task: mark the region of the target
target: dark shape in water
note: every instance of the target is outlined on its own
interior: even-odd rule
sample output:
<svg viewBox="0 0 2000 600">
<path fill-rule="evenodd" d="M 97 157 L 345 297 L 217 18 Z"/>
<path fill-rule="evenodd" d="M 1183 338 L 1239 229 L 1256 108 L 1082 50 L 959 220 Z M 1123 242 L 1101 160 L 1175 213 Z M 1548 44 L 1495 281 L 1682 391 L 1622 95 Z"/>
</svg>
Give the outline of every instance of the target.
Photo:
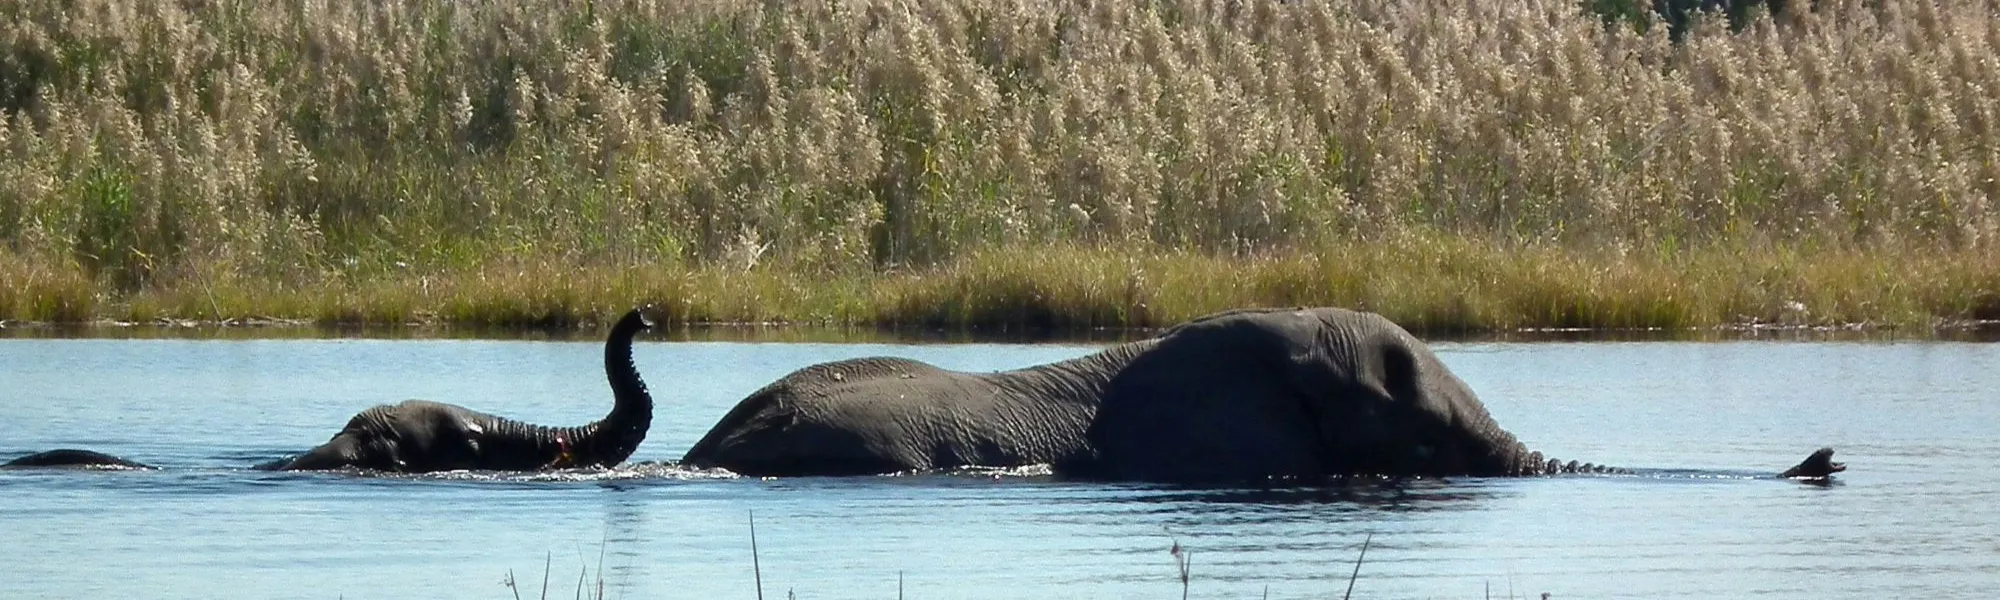
<svg viewBox="0 0 2000 600">
<path fill-rule="evenodd" d="M 57 449 L 26 455 L 0 464 L 0 468 L 94 468 L 117 469 L 153 469 L 154 467 L 96 451 L 77 449 Z"/>
<path fill-rule="evenodd" d="M 420 400 L 373 407 L 356 415 L 328 442 L 299 455 L 255 467 L 270 470 L 325 470 L 355 468 L 407 473 L 458 470 L 524 471 L 573 467 L 612 466 L 624 461 L 641 444 L 651 425 L 653 402 L 631 359 L 631 341 L 638 332 L 652 326 L 640 309 L 633 309 L 614 325 L 605 345 L 604 364 L 615 402 L 607 417 L 578 427 L 545 427 L 492 415 L 449 404 Z M 115 466 L 150 469 L 147 465 L 93 451 L 66 449 L 28 455 L 6 463 L 1 468 Z"/>
<path fill-rule="evenodd" d="M 752 476 L 827 476 L 939 471 L 969 466 L 1002 468 L 1047 463 L 1059 477 L 1101 480 L 1223 484 L 1283 480 L 1308 483 L 1345 476 L 1433 477 L 1625 472 L 1617 468 L 1551 459 L 1529 449 L 1496 423 L 1474 393 L 1414 335 L 1380 315 L 1334 308 L 1234 310 L 1196 319 L 1149 338 L 1067 361 L 996 373 L 963 373 L 904 358 L 869 357 L 818 364 L 794 372 L 746 397 L 689 450 L 681 462 L 695 468 L 721 468 Z"/>
<path fill-rule="evenodd" d="M 1841 472 L 1846 469 L 1846 464 L 1832 461 L 1834 450 L 1830 448 L 1821 448 L 1813 453 L 1802 462 L 1783 472 L 1779 477 L 1791 479 L 1827 479 L 1834 473 Z"/>
</svg>

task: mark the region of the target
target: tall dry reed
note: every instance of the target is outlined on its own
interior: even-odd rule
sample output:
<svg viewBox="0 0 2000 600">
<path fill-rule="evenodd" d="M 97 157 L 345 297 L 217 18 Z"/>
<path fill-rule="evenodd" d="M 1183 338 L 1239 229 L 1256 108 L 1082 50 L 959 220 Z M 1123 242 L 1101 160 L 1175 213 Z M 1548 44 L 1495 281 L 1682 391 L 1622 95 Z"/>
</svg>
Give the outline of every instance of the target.
<svg viewBox="0 0 2000 600">
<path fill-rule="evenodd" d="M 1662 29 L 1609 26 L 1575 2 L 1165 0 L 1136 2 L 1023 0 L 614 1 L 18 0 L 0 7 L 0 269 L 16 263 L 93 282 L 109 298 L 233 286 L 294 292 L 490 272 L 495 264 L 594 265 L 858 275 L 928 268 L 991 253 L 1033 253 L 1052 244 L 1103 248 L 1129 255 L 1279 256 L 1361 243 L 1457 237 L 1505 252 L 1565 252 L 1669 262 L 1694 251 L 1895 253 L 1993 256 L 2000 216 L 2000 1 L 1824 0 L 1816 13 L 1792 8 L 1733 33 L 1718 17 L 1695 21 L 1678 43 Z"/>
</svg>

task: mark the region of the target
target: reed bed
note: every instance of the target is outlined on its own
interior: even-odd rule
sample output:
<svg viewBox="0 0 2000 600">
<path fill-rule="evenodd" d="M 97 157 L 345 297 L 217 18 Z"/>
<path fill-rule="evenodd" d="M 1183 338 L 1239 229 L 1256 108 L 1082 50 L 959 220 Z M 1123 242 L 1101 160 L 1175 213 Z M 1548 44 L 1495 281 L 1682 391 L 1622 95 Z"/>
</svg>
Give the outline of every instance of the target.
<svg viewBox="0 0 2000 600">
<path fill-rule="evenodd" d="M 362 282 L 275 289 L 236 279 L 142 289 L 118 304 L 94 305 L 89 281 L 76 272 L 5 282 L 43 294 L 19 299 L 0 289 L 0 307 L 47 320 L 305 319 L 330 324 L 451 324 L 482 327 L 551 328 L 604 325 L 638 301 L 657 304 L 657 319 L 670 323 L 778 323 L 1027 332 L 1165 326 L 1207 313 L 1239 306 L 1345 306 L 1377 311 L 1417 332 L 1456 333 L 1534 328 L 1649 329 L 1679 330 L 1749 324 L 1791 327 L 1871 327 L 1923 332 L 1976 320 L 2000 320 L 2000 259 L 1915 253 L 1821 251 L 1808 257 L 1782 250 L 1718 249 L 1659 259 L 1495 246 L 1439 236 L 1390 242 L 1345 242 L 1314 251 L 1263 257 L 1222 257 L 1193 253 L 1131 255 L 1112 250 L 1051 246 L 1032 252 L 976 252 L 944 266 L 913 271 L 835 275 L 773 270 L 741 271 L 617 265 L 487 264 L 441 276 L 409 274 Z"/>
<path fill-rule="evenodd" d="M 2000 317 L 2000 98 L 2000 1 L 1830 0 L 1742 22 L 1699 16 L 1678 33 L 1606 20 L 1575 2 L 1164 0 L 1134 2 L 1022 0 L 617 1 L 23 0 L 0 5 L 0 319 L 49 321 L 266 316 L 369 323 L 571 324 L 606 317 L 638 301 L 670 306 L 670 320 L 1082 327 L 1158 324 L 1248 303 L 1362 305 L 1424 328 L 1691 327 L 1751 321 L 1915 326 Z"/>
</svg>

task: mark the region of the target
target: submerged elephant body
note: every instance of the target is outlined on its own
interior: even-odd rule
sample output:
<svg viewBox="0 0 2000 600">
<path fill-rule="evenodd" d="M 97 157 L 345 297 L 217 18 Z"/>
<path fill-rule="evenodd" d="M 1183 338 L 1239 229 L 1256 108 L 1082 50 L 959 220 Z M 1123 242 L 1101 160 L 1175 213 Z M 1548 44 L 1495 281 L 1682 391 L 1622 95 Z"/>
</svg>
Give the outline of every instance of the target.
<svg viewBox="0 0 2000 600">
<path fill-rule="evenodd" d="M 817 365 L 798 371 L 750 395 L 689 451 L 683 462 L 758 475 L 848 474 L 1047 463 L 1061 473 L 1109 479 L 1186 480 L 1316 476 L 1365 473 L 1510 475 L 1540 472 L 1548 465 L 1496 425 L 1471 392 L 1417 339 L 1379 315 L 1328 308 L 1307 310 L 1242 310 L 1210 316 L 1175 327 L 1157 338 L 1127 343 L 1074 360 L 996 373 L 962 373 L 902 358 L 864 358 Z"/>
<path fill-rule="evenodd" d="M 577 427 L 547 427 L 483 413 L 455 405 L 416 399 L 362 410 L 325 443 L 296 456 L 256 467 L 271 470 L 324 470 L 355 468 L 397 472 L 426 472 L 452 470 L 488 470 L 521 471 L 557 468 L 616 465 L 628 458 L 644 439 L 651 424 L 653 402 L 631 359 L 631 346 L 634 335 L 651 326 L 639 310 L 632 310 L 614 325 L 604 347 L 604 365 L 615 403 L 604 419 Z M 65 449 L 31 454 L 3 464 L 0 468 L 47 467 L 115 467 L 145 468 L 149 466 L 94 451 Z"/>
<path fill-rule="evenodd" d="M 863 358 L 810 366 L 787 376 L 743 400 L 688 451 L 682 462 L 691 466 L 720 467 L 748 475 L 850 475 L 931 470 L 965 465 L 1004 466 L 1060 462 L 1080 456 L 1088 450 L 1082 435 L 1097 407 L 1092 399 L 1103 385 L 1090 375 L 1100 372 L 1101 355 L 999 374 L 962 373 L 903 358 Z M 1075 377 L 1051 377 L 1048 372 L 1075 372 Z"/>
<path fill-rule="evenodd" d="M 134 469 L 143 470 L 156 468 L 151 466 L 100 452 L 78 449 L 58 449 L 26 455 L 0 464 L 0 468 L 81 468 Z"/>
<path fill-rule="evenodd" d="M 1365 475 L 1414 476 L 1502 476 L 1607 470 L 1597 465 L 1559 462 L 1530 450 L 1497 424 L 1476 397 L 1421 341 L 1380 315 L 1331 308 L 1231 311 L 1191 321 L 1152 339 L 1126 343 L 1078 359 L 998 373 L 964 373 L 901 358 L 862 358 L 815 365 L 792 373 L 745 398 L 687 452 L 682 463 L 755 475 L 842 475 L 936 470 L 964 466 L 1002 467 L 1047 464 L 1061 475 L 1098 479 L 1160 481 L 1218 481 Z"/>
</svg>

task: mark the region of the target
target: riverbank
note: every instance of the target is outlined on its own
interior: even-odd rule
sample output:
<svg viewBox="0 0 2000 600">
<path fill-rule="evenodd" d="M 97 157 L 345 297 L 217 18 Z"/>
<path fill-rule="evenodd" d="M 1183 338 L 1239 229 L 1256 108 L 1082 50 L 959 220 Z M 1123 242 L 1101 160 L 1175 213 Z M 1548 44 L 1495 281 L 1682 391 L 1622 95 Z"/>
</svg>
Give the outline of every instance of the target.
<svg viewBox="0 0 2000 600">
<path fill-rule="evenodd" d="M 1606 22 L 1577 3 L 1269 2 L 1094 3 L 966 0 L 661 3 L 403 0 L 330 4 L 302 0 L 197 2 L 22 0 L 0 9 L 0 319 L 47 321 L 276 318 L 319 322 L 562 328 L 656 301 L 673 323 L 782 321 L 887 326 L 1088 328 L 1161 325 L 1236 306 L 1310 304 L 1368 307 L 1422 331 L 1503 330 L 1531 327 L 1671 328 L 1773 323 L 1924 328 L 1995 317 L 2000 265 L 2000 64 L 1966 58 L 2000 55 L 1986 6 L 1891 0 L 1788 13 L 1732 28 L 1698 21 L 1680 38 Z"/>
<path fill-rule="evenodd" d="M 1378 241 L 1341 243 L 1314 252 L 1243 258 L 1052 247 L 976 253 L 938 268 L 878 273 L 822 274 L 767 268 L 744 270 L 670 268 L 650 265 L 567 264 L 554 260 L 483 264 L 462 271 L 412 272 L 291 287 L 219 274 L 121 294 L 93 283 L 76 268 L 61 269 L 0 255 L 0 318 L 18 321 L 286 320 L 323 324 L 549 328 L 602 322 L 634 304 L 653 303 L 663 324 L 766 323 L 1001 331 L 1155 327 L 1238 306 L 1333 305 L 1377 311 L 1416 331 L 1454 333 L 1547 328 L 1632 329 L 1697 329 L 1759 324 L 1900 329 L 1919 332 L 2000 318 L 2000 254 L 1922 249 L 1856 251 L 1737 248 L 1649 255 L 1480 244 L 1453 237 L 1408 235 Z"/>
</svg>

